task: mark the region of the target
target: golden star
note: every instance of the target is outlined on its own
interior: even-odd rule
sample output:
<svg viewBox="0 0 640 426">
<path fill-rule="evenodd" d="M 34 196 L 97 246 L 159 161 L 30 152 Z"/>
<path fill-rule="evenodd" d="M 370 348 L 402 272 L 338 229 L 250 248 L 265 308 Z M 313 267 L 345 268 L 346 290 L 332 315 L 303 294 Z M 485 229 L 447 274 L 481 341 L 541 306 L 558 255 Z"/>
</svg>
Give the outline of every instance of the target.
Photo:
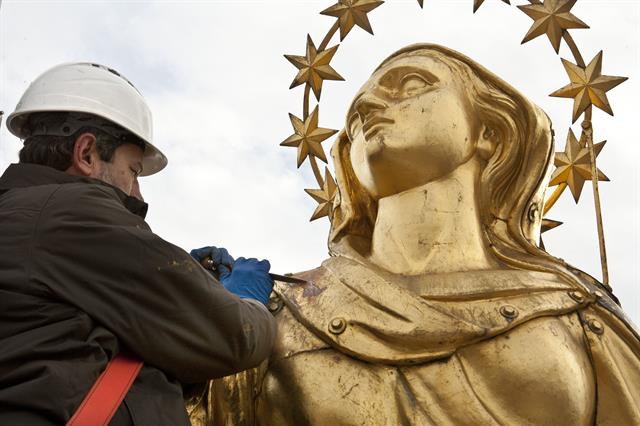
<svg viewBox="0 0 640 426">
<path fill-rule="evenodd" d="M 570 128 L 564 152 L 556 152 L 555 157 L 554 164 L 556 168 L 552 175 L 549 186 L 554 186 L 565 182 L 569 187 L 576 203 L 578 202 L 583 188 L 584 182 L 592 179 L 590 160 L 590 155 L 588 147 L 581 145 Z M 606 141 L 594 144 L 594 150 L 597 157 L 605 145 Z M 599 181 L 610 181 L 598 168 L 597 172 Z"/>
<path fill-rule="evenodd" d="M 613 112 L 606 96 L 606 92 L 612 89 L 627 80 L 627 77 L 605 76 L 601 75 L 603 51 L 600 51 L 588 65 L 585 69 L 562 58 L 562 62 L 571 81 L 570 84 L 552 93 L 550 96 L 568 98 L 574 98 L 573 117 L 573 123 L 591 104 L 613 116 Z"/>
<path fill-rule="evenodd" d="M 311 87 L 317 99 L 320 99 L 323 80 L 344 80 L 329 64 L 338 49 L 337 45 L 331 48 L 318 52 L 310 36 L 308 34 L 307 39 L 306 56 L 284 55 L 284 57 L 300 70 L 291 85 L 290 89 L 305 83 Z"/>
<path fill-rule="evenodd" d="M 319 203 L 310 220 L 311 221 L 327 216 L 331 220 L 333 213 L 333 201 L 337 192 L 337 187 L 335 181 L 327 168 L 325 168 L 325 175 L 324 184 L 321 189 L 305 189 L 306 192 Z"/>
<path fill-rule="evenodd" d="M 521 6 L 517 7 L 534 20 L 533 25 L 525 36 L 522 42 L 523 44 L 541 35 L 546 33 L 557 54 L 559 51 L 560 45 L 563 34 L 567 29 L 580 28 L 590 28 L 585 23 L 569 12 L 577 0 L 545 0 L 543 4 L 536 4 Z"/>
<path fill-rule="evenodd" d="M 478 9 L 484 2 L 486 0 L 474 0 L 473 14 L 474 13 L 478 10 Z M 508 0 L 501 0 L 505 3 L 510 5 L 510 1 Z"/>
<path fill-rule="evenodd" d="M 562 225 L 564 223 L 562 222 L 544 218 L 542 219 L 541 228 L 541 233 L 544 233 Z"/>
<path fill-rule="evenodd" d="M 546 232 L 556 228 L 563 224 L 563 222 L 553 220 L 544 218 L 542 219 L 541 228 L 540 247 L 544 250 L 546 250 L 544 243 L 542 239 L 542 235 Z"/>
<path fill-rule="evenodd" d="M 318 158 L 327 164 L 327 159 L 320 143 L 336 133 L 337 130 L 322 128 L 318 128 L 319 116 L 318 106 L 317 106 L 304 122 L 300 119 L 292 114 L 289 115 L 294 130 L 294 134 L 290 136 L 280 144 L 281 146 L 298 147 L 297 165 L 299 169 L 305 159 L 311 155 Z"/>
<path fill-rule="evenodd" d="M 343 40 L 355 25 L 357 25 L 371 34 L 373 33 L 367 14 L 385 2 L 384 1 L 370 0 L 339 0 L 336 4 L 322 11 L 321 14 L 338 18 L 340 27 L 340 39 Z"/>
</svg>

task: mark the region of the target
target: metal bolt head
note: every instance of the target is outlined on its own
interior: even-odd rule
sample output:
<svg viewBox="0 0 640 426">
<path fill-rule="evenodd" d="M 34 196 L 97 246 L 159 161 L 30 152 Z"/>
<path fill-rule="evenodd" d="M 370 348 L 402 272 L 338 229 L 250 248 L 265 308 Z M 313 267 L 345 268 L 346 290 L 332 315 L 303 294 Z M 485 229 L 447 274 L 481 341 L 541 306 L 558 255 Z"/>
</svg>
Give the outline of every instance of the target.
<svg viewBox="0 0 640 426">
<path fill-rule="evenodd" d="M 518 314 L 518 310 L 514 307 L 510 305 L 505 305 L 500 308 L 500 311 L 501 315 L 507 319 L 511 320 L 517 317 L 519 313 Z"/>
<path fill-rule="evenodd" d="M 604 333 L 604 326 L 598 321 L 593 319 L 588 322 L 589 329 L 594 333 L 599 335 Z"/>
<path fill-rule="evenodd" d="M 569 295 L 573 300 L 579 303 L 583 303 L 585 300 L 585 298 L 583 294 L 579 292 L 575 291 L 571 292 L 570 291 Z"/>
<path fill-rule="evenodd" d="M 272 313 L 274 314 L 278 312 L 282 309 L 284 304 L 283 303 L 282 299 L 278 296 L 277 295 L 273 295 L 270 299 L 267 305 L 268 310 Z"/>
<path fill-rule="evenodd" d="M 341 334 L 345 331 L 347 325 L 345 319 L 338 317 L 336 317 L 331 320 L 329 324 L 329 330 L 331 333 L 336 335 Z"/>
</svg>

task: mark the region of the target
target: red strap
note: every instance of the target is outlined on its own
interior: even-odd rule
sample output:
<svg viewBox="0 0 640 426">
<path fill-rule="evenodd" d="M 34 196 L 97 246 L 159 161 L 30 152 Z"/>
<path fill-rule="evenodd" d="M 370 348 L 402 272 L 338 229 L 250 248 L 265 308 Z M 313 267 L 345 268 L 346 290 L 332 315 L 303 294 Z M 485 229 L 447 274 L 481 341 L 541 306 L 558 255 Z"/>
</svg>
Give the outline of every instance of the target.
<svg viewBox="0 0 640 426">
<path fill-rule="evenodd" d="M 136 378 L 144 362 L 120 354 L 113 358 L 107 365 L 106 369 L 99 377 L 73 416 L 66 425 L 68 426 L 106 426 L 115 414 L 122 401 Z"/>
</svg>

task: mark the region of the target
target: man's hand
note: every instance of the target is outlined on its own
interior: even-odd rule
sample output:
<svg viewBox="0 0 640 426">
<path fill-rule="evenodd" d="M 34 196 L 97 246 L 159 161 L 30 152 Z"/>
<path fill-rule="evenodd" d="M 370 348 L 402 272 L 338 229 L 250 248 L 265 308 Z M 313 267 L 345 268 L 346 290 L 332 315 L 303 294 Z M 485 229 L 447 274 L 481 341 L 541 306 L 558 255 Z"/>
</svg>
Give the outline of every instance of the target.
<svg viewBox="0 0 640 426">
<path fill-rule="evenodd" d="M 273 287 L 273 279 L 269 276 L 270 264 L 268 260 L 259 261 L 254 258 L 246 259 L 242 257 L 235 260 L 228 252 L 225 248 L 219 248 L 212 246 L 191 250 L 190 255 L 200 263 L 207 257 L 211 258 L 214 267 L 219 280 L 227 290 L 241 298 L 251 298 L 259 301 L 266 305 Z"/>
<path fill-rule="evenodd" d="M 191 250 L 190 255 L 199 262 L 208 257 L 212 259 L 213 265 L 220 275 L 224 272 L 228 272 L 234 267 L 234 259 L 225 248 L 219 248 L 212 246 L 208 246 L 202 248 Z"/>
<path fill-rule="evenodd" d="M 241 298 L 251 298 L 259 301 L 266 305 L 269 300 L 269 296 L 272 290 L 273 284 L 273 279 L 269 276 L 270 264 L 268 260 L 259 261 L 254 258 L 247 259 L 240 257 L 235 262 L 234 266 L 231 270 L 223 265 L 219 267 L 220 275 L 220 281 L 227 290 L 235 294 Z"/>
</svg>

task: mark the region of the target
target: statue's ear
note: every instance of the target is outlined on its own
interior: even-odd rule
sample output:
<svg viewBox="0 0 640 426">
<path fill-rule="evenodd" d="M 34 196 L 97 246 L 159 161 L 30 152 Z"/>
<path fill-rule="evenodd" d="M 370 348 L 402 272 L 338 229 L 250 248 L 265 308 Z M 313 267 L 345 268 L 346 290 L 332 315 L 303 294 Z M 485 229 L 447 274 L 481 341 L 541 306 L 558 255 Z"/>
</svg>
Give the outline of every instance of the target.
<svg viewBox="0 0 640 426">
<path fill-rule="evenodd" d="M 477 144 L 476 149 L 478 154 L 483 160 L 488 161 L 492 157 L 499 142 L 499 138 L 495 130 L 483 124 Z"/>
</svg>

